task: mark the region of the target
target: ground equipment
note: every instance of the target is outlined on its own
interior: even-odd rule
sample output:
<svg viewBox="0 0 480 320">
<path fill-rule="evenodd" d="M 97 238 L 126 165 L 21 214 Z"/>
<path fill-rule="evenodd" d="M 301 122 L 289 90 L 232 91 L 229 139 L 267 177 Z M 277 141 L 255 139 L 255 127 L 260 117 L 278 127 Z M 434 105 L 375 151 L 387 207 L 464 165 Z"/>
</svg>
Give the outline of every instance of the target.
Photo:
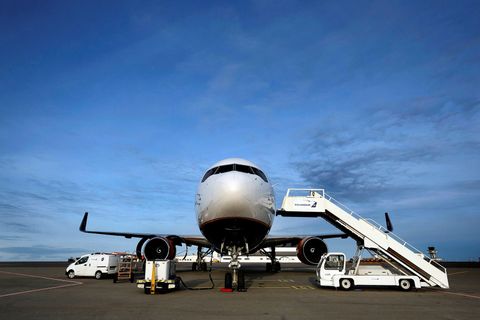
<svg viewBox="0 0 480 320">
<path fill-rule="evenodd" d="M 144 289 L 145 294 L 153 294 L 157 293 L 162 292 L 162 293 L 174 290 L 179 288 L 180 280 L 176 276 L 176 265 L 174 260 L 156 260 L 152 261 L 146 261 L 145 270 L 145 279 L 139 280 L 137 282 L 137 287 L 143 289 Z"/>
<path fill-rule="evenodd" d="M 421 281 L 422 287 L 431 287 L 450 288 L 446 269 L 435 260 L 427 256 L 392 232 L 391 223 L 389 227 L 385 228 L 371 219 L 366 219 L 360 216 L 324 192 L 324 189 L 288 189 L 282 204 L 282 208 L 277 211 L 277 215 L 296 217 L 319 217 L 323 218 L 355 240 L 358 245 L 385 259 L 396 263 L 410 275 L 417 276 Z"/>
</svg>

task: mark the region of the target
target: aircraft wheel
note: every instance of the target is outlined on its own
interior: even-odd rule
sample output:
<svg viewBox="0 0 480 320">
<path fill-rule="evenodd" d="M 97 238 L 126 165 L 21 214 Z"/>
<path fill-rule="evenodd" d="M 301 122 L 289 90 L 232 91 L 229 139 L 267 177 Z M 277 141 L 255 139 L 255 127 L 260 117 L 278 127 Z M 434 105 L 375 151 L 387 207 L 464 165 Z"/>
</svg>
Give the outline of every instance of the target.
<svg viewBox="0 0 480 320">
<path fill-rule="evenodd" d="M 272 270 L 272 264 L 270 263 L 266 263 L 266 272 L 271 272 Z"/>
<path fill-rule="evenodd" d="M 245 278 L 245 273 L 241 270 L 239 270 L 238 273 L 238 283 L 237 290 L 240 292 L 244 292 L 246 291 Z"/>
<path fill-rule="evenodd" d="M 401 279 L 399 282 L 399 288 L 403 291 L 410 291 L 412 287 L 412 284 L 410 280 L 406 279 Z"/>
<path fill-rule="evenodd" d="M 280 262 L 276 261 L 274 264 L 275 268 L 274 266 L 274 272 L 279 272 L 281 270 L 281 266 Z"/>
<path fill-rule="evenodd" d="M 340 288 L 343 290 L 351 290 L 353 287 L 353 283 L 351 279 L 341 279 L 340 282 Z"/>
<path fill-rule="evenodd" d="M 192 264 L 192 271 L 197 271 L 197 266 L 199 265 L 195 262 L 193 263 Z"/>
<path fill-rule="evenodd" d="M 227 289 L 232 289 L 232 274 L 229 272 L 228 271 L 225 275 L 225 286 L 223 286 Z"/>
<path fill-rule="evenodd" d="M 206 262 L 202 262 L 201 265 L 201 270 L 203 271 L 207 271 L 207 263 Z"/>
</svg>

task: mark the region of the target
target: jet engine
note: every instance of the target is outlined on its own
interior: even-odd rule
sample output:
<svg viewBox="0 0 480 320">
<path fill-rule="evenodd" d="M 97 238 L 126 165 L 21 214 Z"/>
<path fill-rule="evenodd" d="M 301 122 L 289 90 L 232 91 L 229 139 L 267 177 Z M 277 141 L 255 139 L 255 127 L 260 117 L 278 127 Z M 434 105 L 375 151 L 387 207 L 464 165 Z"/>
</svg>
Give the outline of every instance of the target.
<svg viewBox="0 0 480 320">
<path fill-rule="evenodd" d="M 323 254 L 328 252 L 327 246 L 323 240 L 317 237 L 308 237 L 303 239 L 298 243 L 296 251 L 297 251 L 297 256 L 302 263 L 310 265 L 316 265 L 320 260 Z"/>
<path fill-rule="evenodd" d="M 176 252 L 176 248 L 174 244 L 170 239 L 162 237 L 158 237 L 150 239 L 146 243 L 144 249 L 144 255 L 147 261 L 159 260 L 163 260 L 167 259 L 170 260 L 175 258 Z"/>
</svg>

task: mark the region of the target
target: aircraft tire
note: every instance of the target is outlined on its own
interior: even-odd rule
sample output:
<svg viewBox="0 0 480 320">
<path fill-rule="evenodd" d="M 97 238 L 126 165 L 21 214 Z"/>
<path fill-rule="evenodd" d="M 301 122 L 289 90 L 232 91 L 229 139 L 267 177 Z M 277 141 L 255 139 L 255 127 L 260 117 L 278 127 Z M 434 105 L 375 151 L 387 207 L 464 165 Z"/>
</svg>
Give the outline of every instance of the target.
<svg viewBox="0 0 480 320">
<path fill-rule="evenodd" d="M 232 281 L 233 283 L 232 274 L 229 272 L 228 271 L 225 275 L 225 288 L 228 289 L 232 289 Z"/>
<path fill-rule="evenodd" d="M 238 282 L 237 291 L 241 292 L 245 292 L 246 291 L 245 278 L 245 273 L 241 270 L 239 270 L 238 273 Z"/>
</svg>

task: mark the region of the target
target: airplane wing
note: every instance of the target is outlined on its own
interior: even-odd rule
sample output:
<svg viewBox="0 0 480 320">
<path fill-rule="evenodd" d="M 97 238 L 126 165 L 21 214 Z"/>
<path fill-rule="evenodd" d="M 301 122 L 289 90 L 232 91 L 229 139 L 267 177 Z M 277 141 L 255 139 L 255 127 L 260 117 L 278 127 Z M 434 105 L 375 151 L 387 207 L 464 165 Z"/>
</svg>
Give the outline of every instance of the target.
<svg viewBox="0 0 480 320">
<path fill-rule="evenodd" d="M 307 237 L 316 237 L 321 239 L 340 238 L 347 238 L 349 235 L 342 233 L 340 234 L 326 234 L 322 235 L 288 236 L 274 236 L 266 238 L 261 245 L 259 249 L 278 246 L 295 246 L 303 239 Z"/>
<path fill-rule="evenodd" d="M 170 239 L 174 241 L 176 245 L 186 244 L 187 246 L 193 245 L 207 248 L 211 248 L 211 244 L 203 237 L 199 236 L 184 236 L 163 234 L 143 233 L 118 232 L 102 231 L 92 231 L 86 229 L 88 217 L 88 212 L 85 213 L 79 228 L 80 231 L 86 233 L 98 234 L 107 235 L 118 236 L 122 236 L 126 238 L 141 238 L 146 240 L 151 238 L 160 237 L 164 237 Z"/>
</svg>

